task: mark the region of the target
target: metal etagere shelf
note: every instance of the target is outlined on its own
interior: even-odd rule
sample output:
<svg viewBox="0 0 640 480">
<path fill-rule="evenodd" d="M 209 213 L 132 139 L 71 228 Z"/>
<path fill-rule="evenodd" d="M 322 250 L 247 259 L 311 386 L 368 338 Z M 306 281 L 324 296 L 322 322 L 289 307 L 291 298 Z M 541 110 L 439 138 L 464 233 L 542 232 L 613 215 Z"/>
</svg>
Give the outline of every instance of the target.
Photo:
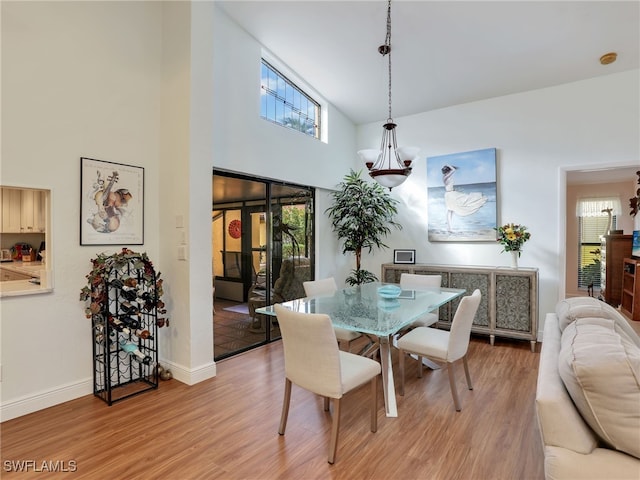
<svg viewBox="0 0 640 480">
<path fill-rule="evenodd" d="M 115 264 L 91 289 L 91 295 L 102 308 L 92 315 L 94 379 L 94 395 L 102 399 L 109 405 L 158 387 L 158 374 L 156 366 L 158 361 L 157 340 L 157 310 L 156 273 L 148 263 L 144 264 L 134 257 L 127 264 Z"/>
</svg>

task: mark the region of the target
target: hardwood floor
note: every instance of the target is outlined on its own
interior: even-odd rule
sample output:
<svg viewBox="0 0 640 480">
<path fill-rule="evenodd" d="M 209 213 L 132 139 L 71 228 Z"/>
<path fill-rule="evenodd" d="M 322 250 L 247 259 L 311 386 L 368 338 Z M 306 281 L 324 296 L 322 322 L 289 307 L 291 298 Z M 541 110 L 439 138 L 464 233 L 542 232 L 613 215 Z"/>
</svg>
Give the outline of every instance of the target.
<svg viewBox="0 0 640 480">
<path fill-rule="evenodd" d="M 534 400 L 539 354 L 530 352 L 529 342 L 512 342 L 498 339 L 492 348 L 486 338 L 473 339 L 470 346 L 470 367 L 474 390 L 466 390 L 463 371 L 457 372 L 462 411 L 455 412 L 445 369 L 426 372 L 422 379 L 417 378 L 416 361 L 407 362 L 406 396 L 398 398 L 399 418 L 386 418 L 380 390 L 377 434 L 369 432 L 368 386 L 347 395 L 342 403 L 342 417 L 336 464 L 326 463 L 331 421 L 329 413 L 323 411 L 322 400 L 294 386 L 286 435 L 277 435 L 284 388 L 282 347 L 279 341 L 218 363 L 218 377 L 189 387 L 174 380 L 161 382 L 158 389 L 110 406 L 91 395 L 1 424 L 2 478 L 145 479 L 392 479 L 543 479 L 543 453 L 534 414 Z M 40 471 L 43 463 L 77 471 L 52 475 L 9 471 L 17 462 L 32 460 Z"/>
</svg>

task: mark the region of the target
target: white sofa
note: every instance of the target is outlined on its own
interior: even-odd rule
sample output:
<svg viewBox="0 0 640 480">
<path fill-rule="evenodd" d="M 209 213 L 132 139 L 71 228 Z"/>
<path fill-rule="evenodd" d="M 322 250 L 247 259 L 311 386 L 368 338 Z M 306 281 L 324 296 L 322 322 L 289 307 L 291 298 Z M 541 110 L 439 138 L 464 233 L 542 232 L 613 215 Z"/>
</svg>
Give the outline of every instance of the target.
<svg viewBox="0 0 640 480">
<path fill-rule="evenodd" d="M 569 299 L 559 302 L 554 313 L 546 314 L 536 393 L 536 413 L 543 443 L 545 476 L 546 480 L 573 479 L 640 479 L 640 348 L 640 339 L 619 312 L 603 302 L 589 297 L 578 299 Z"/>
</svg>

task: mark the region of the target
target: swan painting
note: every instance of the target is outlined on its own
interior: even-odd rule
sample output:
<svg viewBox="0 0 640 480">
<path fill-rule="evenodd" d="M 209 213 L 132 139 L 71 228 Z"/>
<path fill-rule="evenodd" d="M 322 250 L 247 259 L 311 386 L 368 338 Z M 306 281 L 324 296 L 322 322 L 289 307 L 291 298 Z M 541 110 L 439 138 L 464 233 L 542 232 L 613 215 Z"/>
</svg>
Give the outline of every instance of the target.
<svg viewBox="0 0 640 480">
<path fill-rule="evenodd" d="M 482 150 L 427 158 L 428 192 L 428 224 L 430 241 L 495 241 L 496 211 L 496 186 L 495 149 Z"/>
</svg>

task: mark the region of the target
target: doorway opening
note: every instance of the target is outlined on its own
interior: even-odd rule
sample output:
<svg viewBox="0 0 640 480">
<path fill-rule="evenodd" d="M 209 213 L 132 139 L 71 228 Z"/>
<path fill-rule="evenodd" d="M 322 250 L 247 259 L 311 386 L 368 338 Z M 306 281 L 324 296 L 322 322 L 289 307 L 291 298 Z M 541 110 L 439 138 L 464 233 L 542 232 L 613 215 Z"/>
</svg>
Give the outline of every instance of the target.
<svg viewBox="0 0 640 480">
<path fill-rule="evenodd" d="M 243 175 L 225 171 L 213 170 L 212 232 L 212 268 L 214 292 L 214 360 L 220 360 L 281 338 L 277 322 L 255 311 L 260 307 L 304 296 L 302 282 L 314 278 L 314 204 L 315 190 L 310 187 Z"/>
<path fill-rule="evenodd" d="M 596 197 L 618 197 L 623 202 L 636 191 L 634 181 L 636 177 L 637 166 L 628 165 L 612 166 L 598 168 L 588 167 L 576 167 L 561 169 L 561 183 L 565 186 L 563 199 L 565 215 L 561 217 L 560 236 L 564 251 L 560 252 L 564 259 L 562 280 L 559 286 L 559 298 L 591 295 L 598 297 L 600 292 L 596 285 L 596 277 L 591 278 L 589 274 L 597 272 L 601 267 L 600 237 L 610 228 L 628 233 L 633 230 L 633 218 L 628 215 L 620 215 L 612 219 L 612 225 L 607 226 L 606 216 L 602 220 L 602 225 L 598 225 L 596 239 L 586 240 L 592 245 L 584 245 L 581 236 L 583 226 L 577 208 L 581 199 Z M 593 289 L 588 288 L 593 281 Z"/>
</svg>

